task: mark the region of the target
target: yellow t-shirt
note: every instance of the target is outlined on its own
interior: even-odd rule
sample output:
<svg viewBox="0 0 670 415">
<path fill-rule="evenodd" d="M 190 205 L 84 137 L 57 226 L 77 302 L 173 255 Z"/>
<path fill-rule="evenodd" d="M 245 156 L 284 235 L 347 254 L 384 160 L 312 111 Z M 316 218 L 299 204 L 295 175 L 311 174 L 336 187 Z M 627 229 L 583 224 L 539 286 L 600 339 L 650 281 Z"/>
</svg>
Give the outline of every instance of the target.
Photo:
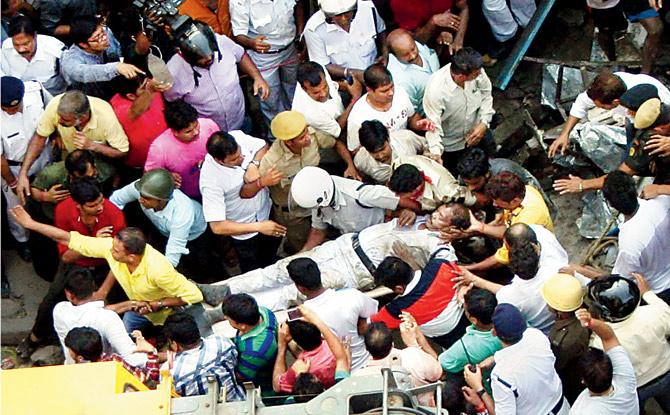
<svg viewBox="0 0 670 415">
<path fill-rule="evenodd" d="M 121 286 L 130 300 L 145 301 L 156 301 L 170 297 L 177 297 L 189 304 L 199 303 L 203 300 L 202 294 L 195 284 L 189 281 L 171 265 L 165 256 L 147 244 L 142 260 L 134 272 L 130 273 L 126 264 L 116 261 L 112 256 L 111 251 L 113 238 L 101 238 L 84 236 L 74 231 L 70 233 L 70 242 L 68 247 L 88 257 L 105 259 L 117 281 Z M 170 308 L 145 315 L 153 324 L 162 325 L 167 317 L 171 312 Z"/>
<path fill-rule="evenodd" d="M 83 128 L 82 133 L 89 139 L 98 143 L 108 145 L 122 152 L 127 152 L 129 149 L 129 141 L 111 106 L 104 100 L 94 97 L 88 96 L 91 110 L 91 117 L 88 123 Z M 76 149 L 73 142 L 73 138 L 76 132 L 75 127 L 65 127 L 59 124 L 59 117 L 57 111 L 63 93 L 53 98 L 49 103 L 39 121 L 36 131 L 37 134 L 43 137 L 48 137 L 56 130 L 60 136 L 67 153 L 70 153 Z"/>
<path fill-rule="evenodd" d="M 526 193 L 520 207 L 512 211 L 505 209 L 503 212 L 503 221 L 507 227 L 517 223 L 541 225 L 553 232 L 554 229 L 552 220 L 548 209 L 540 192 L 532 186 L 525 185 Z M 498 262 L 505 264 L 509 264 L 509 252 L 505 245 L 504 245 L 495 252 L 495 257 Z"/>
</svg>

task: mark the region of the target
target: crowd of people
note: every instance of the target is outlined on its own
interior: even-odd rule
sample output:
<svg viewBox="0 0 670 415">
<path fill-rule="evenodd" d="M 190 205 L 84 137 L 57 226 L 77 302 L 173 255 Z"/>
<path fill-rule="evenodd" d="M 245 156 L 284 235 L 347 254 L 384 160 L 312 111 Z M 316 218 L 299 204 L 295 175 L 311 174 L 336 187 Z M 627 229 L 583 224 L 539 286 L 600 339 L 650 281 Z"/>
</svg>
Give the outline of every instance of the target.
<svg viewBox="0 0 670 415">
<path fill-rule="evenodd" d="M 178 13 L 191 18 L 197 42 L 175 35 L 175 28 L 150 13 L 97 0 L 42 0 L 33 6 L 21 1 L 3 1 L 1 65 L 2 201 L 12 245 L 51 286 L 40 304 L 31 332 L 16 349 L 24 360 L 43 344 L 61 344 L 66 364 L 117 360 L 151 388 L 159 382 L 161 365 L 172 375 L 176 392 L 183 396 L 206 394 L 210 375 L 225 391 L 227 401 L 245 400 L 244 382 L 254 382 L 268 404 L 304 402 L 346 378 L 379 373 L 381 368 L 393 367 L 398 387 L 409 389 L 443 380 L 442 404 L 455 414 L 639 414 L 651 397 L 670 414 L 670 154 L 670 90 L 651 74 L 663 27 L 655 0 L 588 0 L 606 56 L 616 60 L 612 36 L 629 22 L 641 22 L 647 31 L 641 74 L 603 71 L 575 101 L 562 133 L 549 149 L 549 157 L 580 150 L 571 145 L 571 132 L 593 107 L 626 112 L 626 152 L 618 169 L 588 180 L 574 175 L 554 181 L 554 190 L 563 194 L 599 190 L 619 215 L 617 256 L 611 273 L 575 262 L 554 235 L 557 208 L 532 174 L 513 160 L 495 157 L 492 84 L 485 71 L 508 53 L 536 11 L 534 0 L 484 0 L 476 11 L 464 0 L 319 0 L 184 0 Z M 214 332 L 211 326 L 225 319 L 237 333 L 231 339 Z M 2 270 L 3 298 L 20 277 Z M 419 394 L 420 405 L 435 406 L 434 393 Z M 652 177 L 654 182 L 639 187 L 637 177 Z M 366 293 L 385 286 L 384 298 Z M 288 309 L 287 322 L 274 312 Z"/>
</svg>

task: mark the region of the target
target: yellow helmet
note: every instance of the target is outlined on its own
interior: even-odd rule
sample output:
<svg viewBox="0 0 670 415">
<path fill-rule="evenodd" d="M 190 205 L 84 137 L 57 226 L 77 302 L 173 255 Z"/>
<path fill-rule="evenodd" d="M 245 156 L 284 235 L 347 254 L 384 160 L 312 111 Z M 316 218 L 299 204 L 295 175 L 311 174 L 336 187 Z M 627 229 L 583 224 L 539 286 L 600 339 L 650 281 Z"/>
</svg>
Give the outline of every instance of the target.
<svg viewBox="0 0 670 415">
<path fill-rule="evenodd" d="M 291 140 L 300 136 L 307 126 L 304 115 L 296 111 L 283 111 L 275 116 L 271 123 L 271 132 L 276 139 L 283 141 Z"/>
<path fill-rule="evenodd" d="M 541 294 L 547 304 L 555 310 L 563 312 L 569 312 L 577 310 L 582 304 L 584 291 L 579 281 L 573 275 L 559 273 L 548 279 L 541 288 Z"/>
</svg>

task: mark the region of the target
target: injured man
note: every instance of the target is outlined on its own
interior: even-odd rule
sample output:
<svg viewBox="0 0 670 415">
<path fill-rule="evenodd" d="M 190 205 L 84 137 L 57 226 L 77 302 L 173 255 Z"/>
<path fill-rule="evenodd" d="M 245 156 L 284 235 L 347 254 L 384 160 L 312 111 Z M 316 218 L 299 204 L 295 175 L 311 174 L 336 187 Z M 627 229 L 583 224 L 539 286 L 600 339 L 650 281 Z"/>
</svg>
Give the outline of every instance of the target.
<svg viewBox="0 0 670 415">
<path fill-rule="evenodd" d="M 305 252 L 282 259 L 272 265 L 254 270 L 215 284 L 199 284 L 205 302 L 214 306 L 220 304 L 227 294 L 246 293 L 254 297 L 259 304 L 273 310 L 281 310 L 301 302 L 300 295 L 288 274 L 286 267 L 294 258 L 307 257 L 315 261 L 319 267 L 324 288 L 355 288 L 365 291 L 374 288 L 373 270 L 388 256 L 394 255 L 394 245 L 401 246 L 418 259 L 425 263 L 432 253 L 439 249 L 446 249 L 449 257 L 445 257 L 444 250 L 439 254 L 442 258 L 454 261 L 458 260 L 451 245 L 446 245 L 439 239 L 440 231 L 448 227 L 467 229 L 470 224 L 470 214 L 468 209 L 460 204 L 448 204 L 441 206 L 431 214 L 420 218 L 411 226 L 399 227 L 397 219 L 369 227 L 358 233 L 348 233 Z"/>
</svg>

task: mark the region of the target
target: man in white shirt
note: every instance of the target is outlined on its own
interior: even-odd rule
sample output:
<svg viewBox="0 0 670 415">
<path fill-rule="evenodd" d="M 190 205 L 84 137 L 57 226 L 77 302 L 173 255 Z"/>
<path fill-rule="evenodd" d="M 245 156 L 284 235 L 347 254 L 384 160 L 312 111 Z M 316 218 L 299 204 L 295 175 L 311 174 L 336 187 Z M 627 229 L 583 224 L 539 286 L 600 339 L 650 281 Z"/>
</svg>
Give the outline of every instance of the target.
<svg viewBox="0 0 670 415">
<path fill-rule="evenodd" d="M 363 84 L 363 71 L 373 63 L 377 57 L 384 55 L 384 50 L 378 50 L 377 44 L 384 49 L 386 34 L 384 21 L 376 10 L 373 2 L 361 0 L 321 0 L 320 9 L 311 16 L 305 26 L 304 36 L 310 59 L 326 67 L 331 76 L 337 79 L 356 78 Z"/>
<path fill-rule="evenodd" d="M 302 2 L 294 0 L 232 0 L 229 5 L 230 16 L 234 40 L 248 51 L 250 57 L 269 86 L 269 98 L 260 102 L 261 109 L 267 120 L 272 120 L 280 112 L 291 109 L 291 104 L 295 90 L 296 73 L 298 65 L 298 55 L 294 43 L 297 36 L 303 31 L 304 21 Z"/>
<path fill-rule="evenodd" d="M 398 226 L 398 219 L 365 228 L 359 233 L 351 233 L 343 235 L 334 240 L 328 241 L 307 252 L 301 253 L 279 260 L 275 264 L 240 275 L 212 285 L 200 285 L 205 301 L 211 305 L 218 305 L 230 293 L 247 293 L 253 296 L 259 304 L 273 310 L 286 309 L 290 304 L 298 301 L 299 294 L 287 272 L 287 265 L 295 258 L 308 257 L 314 260 L 320 268 L 323 287 L 328 288 L 357 288 L 363 290 L 371 289 L 374 285 L 373 273 L 378 265 L 388 256 L 393 254 L 394 242 L 402 242 L 414 255 L 426 258 L 440 246 L 439 230 L 452 225 L 451 210 L 445 206 L 412 227 Z"/>
<path fill-rule="evenodd" d="M 26 16 L 19 15 L 12 19 L 8 33 L 10 37 L 2 42 L 2 59 L 0 59 L 0 66 L 3 75 L 13 76 L 25 81 L 39 81 L 49 93 L 53 96 L 63 93 L 66 88 L 66 84 L 60 72 L 60 62 L 61 56 L 66 47 L 61 41 L 53 37 L 36 33 L 32 20 Z"/>
<path fill-rule="evenodd" d="M 670 304 L 670 261 L 667 256 L 670 251 L 670 196 L 662 195 L 650 200 L 637 199 L 637 190 L 634 179 L 629 175 L 620 171 L 615 171 L 607 175 L 603 189 L 603 194 L 612 207 L 624 216 L 624 221 L 619 227 L 618 243 L 619 247 L 617 256 L 612 273 L 621 275 L 626 278 L 633 279 L 633 273 L 639 273 L 645 276 L 652 289 L 661 299 Z"/>
<path fill-rule="evenodd" d="M 286 228 L 269 219 L 271 203 L 267 187 L 277 183 L 281 177 L 263 176 L 247 184 L 244 179 L 246 168 L 252 163 L 260 163 L 261 156 L 267 149 L 266 143 L 262 140 L 245 134 L 240 131 L 232 131 L 231 133 L 217 132 L 210 137 L 207 143 L 207 154 L 201 169 L 200 188 L 203 199 L 203 208 L 204 216 L 214 234 L 231 236 L 240 261 L 240 269 L 244 272 L 273 263 L 279 243 L 286 232 Z"/>
<path fill-rule="evenodd" d="M 432 122 L 424 118 L 416 112 L 410 98 L 402 88 L 396 88 L 389 70 L 381 64 L 373 64 L 364 71 L 364 81 L 367 93 L 356 102 L 348 119 L 347 132 L 347 147 L 352 152 L 356 152 L 360 146 L 358 134 L 360 127 L 365 120 L 379 120 L 390 131 L 409 129 L 417 132 L 422 131 L 429 131 L 435 128 Z"/>
<path fill-rule="evenodd" d="M 535 0 L 484 0 L 481 6 L 483 14 L 490 26 L 493 36 L 498 43 L 493 45 L 485 58 L 487 62 L 487 66 L 493 66 L 498 59 L 510 51 L 514 44 L 515 39 L 528 24 L 535 12 L 536 8 Z"/>
<path fill-rule="evenodd" d="M 466 270 L 460 278 L 467 284 L 472 283 L 477 287 L 493 292 L 496 296 L 499 303 L 507 303 L 515 305 L 522 313 L 531 327 L 537 328 L 547 334 L 554 322 L 555 316 L 550 311 L 541 293 L 541 288 L 545 282 L 562 268 L 568 265 L 568 255 L 553 234 L 540 225 L 527 225 L 520 222 L 508 228 L 504 237 L 504 243 L 509 246 L 510 254 L 510 267 L 515 275 L 510 285 L 500 285 L 476 276 Z"/>
<path fill-rule="evenodd" d="M 414 156 L 420 154 L 432 156 L 428 151 L 426 140 L 422 137 L 409 130 L 404 129 L 390 132 L 379 120 L 370 120 L 363 122 L 359 130 L 359 138 L 361 146 L 354 157 L 354 163 L 359 172 L 364 174 L 378 184 L 386 184 L 390 178 L 393 171 L 392 164 L 399 158 L 405 156 Z"/>
<path fill-rule="evenodd" d="M 579 364 L 582 381 L 587 387 L 577 398 L 570 411 L 570 415 L 602 414 L 615 415 L 639 415 L 639 408 L 635 372 L 626 351 L 619 342 L 613 330 L 603 321 L 592 318 L 589 312 L 584 309 L 579 309 L 576 314 L 582 325 L 592 330 L 602 341 L 604 352 L 597 349 L 590 349 L 580 359 Z"/>
<path fill-rule="evenodd" d="M 396 29 L 390 33 L 387 39 L 389 46 L 388 64 L 387 66 L 393 77 L 395 84 L 406 91 L 417 113 L 424 115 L 422 102 L 426 85 L 431 74 L 439 70 L 440 66 L 437 54 L 425 45 L 414 40 L 412 33 L 403 29 Z"/>
<path fill-rule="evenodd" d="M 75 363 L 67 349 L 64 342 L 66 336 L 71 329 L 78 327 L 90 327 L 98 331 L 102 337 L 104 353 L 118 353 L 125 361 L 134 366 L 143 366 L 147 360 L 147 354 L 136 352 L 136 346 L 129 336 L 120 317 L 116 312 L 106 309 L 103 301 L 92 298 L 96 288 L 93 277 L 86 268 L 74 267 L 67 276 L 65 286 L 65 295 L 68 301 L 57 303 L 53 311 L 54 327 L 63 349 L 66 364 Z M 132 301 L 127 301 L 129 310 Z"/>
<path fill-rule="evenodd" d="M 552 157 L 558 153 L 566 154 L 568 147 L 570 132 L 581 120 L 586 118 L 588 111 L 596 107 L 608 110 L 614 109 L 620 105 L 620 98 L 628 89 L 640 84 L 650 84 L 657 87 L 660 100 L 664 103 L 670 105 L 670 90 L 658 80 L 648 75 L 642 74 L 632 74 L 624 72 L 604 72 L 597 76 L 587 90 L 579 94 L 571 108 L 569 117 L 559 136 L 552 144 L 549 149 L 549 156 Z"/>
<path fill-rule="evenodd" d="M 365 320 L 376 312 L 378 307 L 378 302 L 354 288 L 346 288 L 340 289 L 324 288 L 321 277 L 321 272 L 317 263 L 311 258 L 304 257 L 294 259 L 289 262 L 287 268 L 288 275 L 294 283 L 298 292 L 306 297 L 304 304 L 331 328 L 340 339 L 348 339 L 351 352 L 351 372 L 356 371 L 364 366 L 369 358 L 369 354 L 365 347 L 363 338 L 358 331 L 358 324 L 361 319 Z"/>
<path fill-rule="evenodd" d="M 0 115 L 1 144 L 0 151 L 2 170 L 2 191 L 7 203 L 7 210 L 21 204 L 15 192 L 18 184 L 17 178 L 30 141 L 35 131 L 40 118 L 44 111 L 44 102 L 42 98 L 42 88 L 38 81 L 23 82 L 14 76 L 2 76 L 1 81 L 1 101 L 2 111 Z M 12 215 L 7 215 L 9 230 L 19 244 L 19 251 L 22 257 L 30 258 L 30 252 L 26 244 L 28 240 L 28 231 L 15 222 Z M 46 148 L 28 171 L 29 176 L 36 174 L 50 161 L 50 151 Z"/>
<path fill-rule="evenodd" d="M 457 174 L 455 167 L 466 147 L 481 147 L 490 157 L 497 150 L 489 125 L 494 114 L 491 82 L 482 68 L 482 58 L 479 53 L 467 47 L 458 51 L 452 58 L 452 62 L 432 75 L 428 82 L 423 100 L 423 105 L 426 117 L 435 124 L 435 129 L 426 133 L 426 137 L 431 153 L 441 155 L 445 166 L 455 175 Z"/>
<path fill-rule="evenodd" d="M 498 415 L 532 414 L 537 415 L 551 414 L 556 415 L 568 415 L 571 406 L 563 396 L 561 381 L 554 368 L 555 357 L 552 352 L 548 338 L 537 329 L 527 328 L 525 318 L 517 308 L 510 304 L 499 304 L 493 315 L 493 334 L 501 340 L 504 348 L 495 353 L 493 359 L 495 366 L 491 373 L 492 398 L 483 386 L 481 372 L 483 364 L 475 366 L 474 372 L 468 369 L 463 372 L 471 392 L 478 394 L 487 410 Z"/>
<path fill-rule="evenodd" d="M 317 134 L 327 134 L 338 139 L 346 129 L 348 117 L 354 105 L 360 97 L 362 92 L 362 85 L 355 77 L 351 84 L 344 83 L 346 90 L 351 96 L 350 104 L 345 108 L 338 92 L 340 86 L 331 77 L 321 64 L 311 61 L 302 64 L 298 67 L 296 88 L 291 110 L 300 112 L 304 115 L 308 125 L 316 130 Z"/>
</svg>

